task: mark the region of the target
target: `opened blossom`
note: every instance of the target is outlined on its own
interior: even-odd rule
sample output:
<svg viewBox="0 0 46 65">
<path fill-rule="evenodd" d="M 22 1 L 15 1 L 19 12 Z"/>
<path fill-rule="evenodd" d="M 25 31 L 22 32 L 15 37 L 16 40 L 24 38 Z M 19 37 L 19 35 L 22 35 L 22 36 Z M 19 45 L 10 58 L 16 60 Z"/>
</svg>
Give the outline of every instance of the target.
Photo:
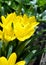
<svg viewBox="0 0 46 65">
<path fill-rule="evenodd" d="M 0 57 L 0 65 L 25 65 L 26 62 L 23 60 L 24 61 L 20 61 L 16 63 L 17 56 L 16 53 L 12 53 L 7 61 L 7 58 L 3 57 L 4 56 Z"/>
<path fill-rule="evenodd" d="M 2 36 L 0 35 L 0 38 L 5 40 L 8 41 L 14 40 L 16 37 L 14 32 L 14 28 L 12 27 L 13 25 L 14 19 L 15 21 L 16 14 L 14 13 L 10 13 L 12 14 L 8 14 L 6 18 L 3 16 L 1 16 L 2 23 L 0 23 L 0 24 L 3 29 L 3 31 L 0 30 L 0 34 L 2 32 Z"/>
<path fill-rule="evenodd" d="M 30 17 L 29 17 L 24 14 L 23 18 L 22 16 L 17 16 L 16 22 L 18 22 L 14 24 L 15 26 L 15 34 L 18 40 L 23 41 L 29 38 L 33 35 L 35 31 L 35 27 L 40 23 L 38 22 L 36 22 L 36 20 L 34 16 Z"/>
<path fill-rule="evenodd" d="M 6 18 L 3 16 L 1 16 L 2 22 L 1 24 L 0 22 L 0 24 L 3 28 L 3 31 L 1 32 L 2 36 L 0 34 L 0 38 L 2 38 L 9 41 L 13 40 L 17 38 L 19 41 L 23 41 L 29 38 L 33 35 L 35 31 L 35 27 L 40 23 L 38 22 L 37 22 L 34 16 L 30 17 L 28 17 L 25 13 L 23 16 L 19 15 L 18 16 L 14 13 L 10 13 L 12 14 L 8 14 Z"/>
</svg>

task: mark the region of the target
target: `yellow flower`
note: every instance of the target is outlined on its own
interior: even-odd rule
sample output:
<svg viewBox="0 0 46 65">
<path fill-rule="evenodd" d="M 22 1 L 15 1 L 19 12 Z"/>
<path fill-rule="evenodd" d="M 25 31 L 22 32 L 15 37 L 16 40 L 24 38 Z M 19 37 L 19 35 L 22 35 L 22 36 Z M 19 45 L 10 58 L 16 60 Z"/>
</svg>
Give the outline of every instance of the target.
<svg viewBox="0 0 46 65">
<path fill-rule="evenodd" d="M 17 56 L 16 53 L 12 53 L 8 60 L 4 57 L 0 57 L 0 65 L 25 65 L 26 62 L 23 60 L 24 61 L 20 61 L 16 63 Z"/>
<path fill-rule="evenodd" d="M 14 40 L 16 37 L 18 40 L 23 41 L 31 37 L 34 34 L 35 31 L 35 27 L 39 24 L 39 22 L 36 22 L 36 20 L 34 16 L 31 17 L 29 17 L 25 14 L 23 16 L 19 15 L 18 16 L 15 13 L 8 14 L 8 16 L 6 18 L 4 16 L 1 16 L 1 19 L 2 19 L 2 23 L 0 23 L 0 24 L 3 27 L 3 35 L 5 40 L 8 40 L 8 41 Z M 2 24 L 3 23 L 3 24 Z"/>
<path fill-rule="evenodd" d="M 1 27 L 3 27 L 3 36 L 5 37 L 1 37 L 8 41 L 14 40 L 16 37 L 14 31 L 14 27 L 13 23 L 15 19 L 16 15 L 15 13 L 10 13 L 12 14 L 8 14 L 6 18 L 3 16 L 1 16 L 2 22 L 1 24 L 0 22 Z"/>
<path fill-rule="evenodd" d="M 35 27 L 40 23 L 38 22 L 36 22 L 36 20 L 34 16 L 30 17 L 27 17 L 25 14 L 22 18 L 22 16 L 17 16 L 16 21 L 18 23 L 14 24 L 15 27 L 14 31 L 15 29 L 15 34 L 18 40 L 23 41 L 29 38 L 33 35 L 35 31 Z"/>
</svg>

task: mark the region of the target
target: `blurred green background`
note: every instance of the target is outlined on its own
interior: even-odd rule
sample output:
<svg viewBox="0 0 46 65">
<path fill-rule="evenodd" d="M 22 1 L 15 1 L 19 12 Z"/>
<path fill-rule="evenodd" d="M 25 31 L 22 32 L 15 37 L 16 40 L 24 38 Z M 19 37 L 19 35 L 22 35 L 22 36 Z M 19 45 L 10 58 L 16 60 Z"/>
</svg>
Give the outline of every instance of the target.
<svg viewBox="0 0 46 65">
<path fill-rule="evenodd" d="M 34 63 L 35 65 L 39 65 L 40 59 L 41 57 L 43 52 L 43 49 L 45 48 L 45 45 L 46 45 L 46 0 L 0 0 L 0 16 L 1 16 L 3 15 L 6 16 L 8 13 L 16 12 L 17 15 L 23 15 L 23 14 L 27 14 L 28 16 L 33 16 L 34 15 L 39 23 L 40 22 L 39 27 L 37 29 L 34 35 L 34 37 L 33 38 L 31 38 L 31 42 L 30 39 L 29 40 L 27 40 L 27 43 L 29 43 L 28 45 L 26 45 L 26 47 L 24 47 L 25 48 L 23 53 L 22 52 L 20 52 L 21 55 L 20 56 L 18 60 L 23 58 L 23 59 L 27 59 L 25 58 L 25 55 L 28 55 L 29 52 L 31 54 L 30 51 L 35 50 L 35 49 L 39 49 L 37 50 L 38 53 L 35 54 L 33 57 L 37 56 L 37 59 L 35 60 L 35 63 Z M 10 42 L 11 44 L 7 46 L 9 49 L 8 49 L 8 52 L 6 52 L 10 54 L 11 52 L 14 51 L 15 46 L 16 47 L 16 45 L 12 44 L 12 43 L 15 43 L 15 42 L 12 42 L 12 43 Z M 18 54 L 18 51 L 21 49 L 22 46 L 22 43 L 21 46 L 18 46 L 19 47 L 19 50 L 17 51 L 15 50 L 16 53 Z M 15 41 L 18 43 L 18 40 Z M 24 46 L 24 43 L 26 43 L 26 41 L 23 43 Z M 1 44 L 0 44 L 0 48 L 1 48 Z M 0 43 L 2 43 L 1 41 Z M 32 43 L 31 45 L 30 43 Z M 0 53 L 1 53 L 1 50 Z M 1 28 L 1 29 L 3 29 Z M 14 46 L 14 48 L 13 47 Z M 30 47 L 32 47 L 30 48 Z M 11 50 L 9 51 L 9 50 Z M 1 19 L 0 19 L 1 20 Z M 13 46 L 12 45 L 13 45 Z M 17 49 L 17 48 L 16 48 Z M 23 50 L 23 49 L 22 49 Z"/>
</svg>

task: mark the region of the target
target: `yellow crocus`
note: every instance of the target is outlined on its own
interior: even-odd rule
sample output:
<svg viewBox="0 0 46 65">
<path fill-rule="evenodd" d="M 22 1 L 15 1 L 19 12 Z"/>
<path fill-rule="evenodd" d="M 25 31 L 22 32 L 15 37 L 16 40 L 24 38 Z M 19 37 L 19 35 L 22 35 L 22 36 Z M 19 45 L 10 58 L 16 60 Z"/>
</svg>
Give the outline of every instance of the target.
<svg viewBox="0 0 46 65">
<path fill-rule="evenodd" d="M 2 22 L 3 24 L 0 23 L 0 24 L 3 28 L 3 32 L 4 36 L 3 34 L 4 38 L 5 39 L 9 41 L 14 40 L 16 38 L 21 41 L 23 41 L 29 38 L 33 35 L 35 31 L 35 27 L 40 23 L 36 21 L 35 16 L 29 17 L 25 14 L 23 16 L 19 15 L 18 16 L 14 13 L 10 13 L 12 14 L 8 14 L 6 18 L 3 16 L 1 16 Z"/>
<path fill-rule="evenodd" d="M 20 18 L 20 16 L 16 18 L 16 22 L 18 23 L 14 24 L 15 28 L 15 34 L 18 40 L 23 41 L 29 38 L 33 35 L 35 31 L 35 27 L 40 23 L 38 22 L 36 22 L 36 20 L 34 16 L 30 17 L 26 17 L 28 16 L 24 14 L 23 18 L 22 15 Z M 18 19 L 19 19 L 19 20 L 18 21 Z"/>
<path fill-rule="evenodd" d="M 16 37 L 14 32 L 14 28 L 12 27 L 13 25 L 14 19 L 15 21 L 16 14 L 14 13 L 10 13 L 12 14 L 8 14 L 6 18 L 3 16 L 1 16 L 2 23 L 0 23 L 1 27 L 3 27 L 3 37 L 1 37 L 8 41 L 14 40 Z"/>
<path fill-rule="evenodd" d="M 0 65 L 25 65 L 26 62 L 23 60 L 24 61 L 20 61 L 16 63 L 17 56 L 16 53 L 12 53 L 9 58 L 8 60 L 4 57 L 0 57 Z"/>
</svg>

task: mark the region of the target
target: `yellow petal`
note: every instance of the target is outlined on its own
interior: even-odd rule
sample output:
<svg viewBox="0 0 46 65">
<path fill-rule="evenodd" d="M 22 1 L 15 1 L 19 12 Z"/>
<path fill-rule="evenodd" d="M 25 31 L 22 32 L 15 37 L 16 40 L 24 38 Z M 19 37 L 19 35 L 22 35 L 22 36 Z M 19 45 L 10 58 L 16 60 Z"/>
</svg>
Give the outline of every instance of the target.
<svg viewBox="0 0 46 65">
<path fill-rule="evenodd" d="M 33 17 L 29 17 L 29 23 L 32 24 L 30 25 L 34 27 L 38 25 L 40 23 L 36 21 L 35 16 L 31 16 Z"/>
<path fill-rule="evenodd" d="M 6 23 L 7 22 L 5 17 L 3 16 L 1 16 L 2 23 L 5 25 Z"/>
<path fill-rule="evenodd" d="M 15 18 L 16 18 L 16 14 L 14 13 L 10 13 L 12 14 L 8 14 L 8 16 L 6 18 L 7 22 L 14 22 Z"/>
<path fill-rule="evenodd" d="M 15 39 L 16 37 L 16 36 L 13 30 L 10 29 L 10 30 L 6 28 L 5 30 L 4 28 L 4 39 L 8 41 L 11 41 Z"/>
<path fill-rule="evenodd" d="M 24 61 L 19 61 L 21 62 L 18 62 L 14 65 L 25 65 L 26 62 Z"/>
<path fill-rule="evenodd" d="M 23 21 L 26 25 L 29 21 L 29 19 L 27 15 L 25 14 L 24 13 L 23 20 L 25 21 Z"/>
<path fill-rule="evenodd" d="M 0 21 L 0 26 L 3 27 L 3 25 Z"/>
<path fill-rule="evenodd" d="M 7 65 L 7 59 L 4 57 L 0 57 L 0 65 Z"/>
<path fill-rule="evenodd" d="M 23 41 L 29 38 L 34 34 L 35 30 L 34 28 L 32 29 L 28 29 L 30 30 L 24 31 L 24 32 L 19 30 L 19 33 L 17 29 L 16 33 L 16 36 L 18 40 Z"/>
<path fill-rule="evenodd" d="M 8 61 L 8 65 L 14 65 L 16 61 L 17 58 L 16 53 L 12 53 L 9 58 Z"/>
</svg>

